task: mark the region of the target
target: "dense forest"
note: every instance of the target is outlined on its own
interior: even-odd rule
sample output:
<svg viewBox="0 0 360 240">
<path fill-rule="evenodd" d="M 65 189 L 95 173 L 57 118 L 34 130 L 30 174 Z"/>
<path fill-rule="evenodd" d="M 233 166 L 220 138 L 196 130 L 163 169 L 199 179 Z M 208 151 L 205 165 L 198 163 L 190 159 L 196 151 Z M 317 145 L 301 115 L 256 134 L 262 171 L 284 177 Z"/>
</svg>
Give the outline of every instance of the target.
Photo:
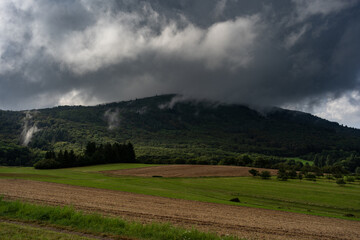
<svg viewBox="0 0 360 240">
<path fill-rule="evenodd" d="M 117 143 L 101 145 L 97 146 L 95 142 L 89 142 L 83 154 L 77 154 L 72 150 L 68 151 L 68 150 L 63 151 L 61 150 L 57 153 L 54 151 L 47 151 L 44 158 L 34 164 L 34 167 L 38 169 L 48 169 L 65 168 L 83 166 L 102 164 L 113 163 L 135 163 L 136 159 L 134 149 L 132 143 L 122 144 Z"/>
<path fill-rule="evenodd" d="M 63 152 L 72 150 L 76 156 L 85 152 L 88 141 L 99 145 L 129 142 L 134 144 L 138 162 L 209 164 L 221 164 L 250 165 L 242 159 L 247 155 L 254 165 L 259 157 L 267 160 L 270 166 L 269 159 L 278 159 L 282 162 L 292 159 L 301 159 L 309 161 L 320 167 L 339 165 L 352 172 L 359 166 L 360 150 L 360 130 L 340 125 L 306 113 L 275 108 L 269 108 L 258 111 L 242 105 L 222 104 L 214 102 L 185 100 L 175 95 L 163 95 L 154 97 L 88 107 L 82 106 L 66 106 L 22 112 L 18 111 L 0 111 L 0 165 L 21 165 L 30 165 L 45 157 L 46 151 Z"/>
<path fill-rule="evenodd" d="M 0 166 L 31 166 L 35 163 L 37 159 L 35 155 L 29 148 L 17 145 L 18 144 L 3 142 L 5 141 L 0 141 Z"/>
</svg>

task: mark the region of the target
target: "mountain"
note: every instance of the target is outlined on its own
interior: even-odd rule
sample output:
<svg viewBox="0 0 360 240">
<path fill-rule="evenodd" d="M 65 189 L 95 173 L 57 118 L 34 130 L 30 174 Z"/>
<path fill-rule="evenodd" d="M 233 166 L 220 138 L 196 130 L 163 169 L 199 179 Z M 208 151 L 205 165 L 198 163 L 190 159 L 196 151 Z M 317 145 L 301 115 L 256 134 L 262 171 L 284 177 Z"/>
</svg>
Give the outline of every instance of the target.
<svg viewBox="0 0 360 240">
<path fill-rule="evenodd" d="M 142 161 L 158 159 L 169 160 L 194 159 L 201 162 L 220 161 L 225 158 L 233 158 L 244 153 L 268 155 L 282 157 L 301 157 L 305 159 L 317 161 L 322 157 L 321 164 L 333 164 L 355 155 L 360 155 L 360 130 L 346 127 L 340 125 L 303 112 L 286 110 L 278 108 L 270 108 L 260 112 L 243 105 L 225 104 L 206 101 L 185 100 L 176 95 L 171 94 L 133 100 L 92 106 L 61 106 L 52 108 L 27 111 L 0 111 L 0 159 L 11 158 L 5 161 L 15 161 L 17 152 L 26 156 L 34 155 L 39 157 L 45 150 L 68 150 L 72 149 L 80 153 L 89 140 L 99 143 L 111 142 L 123 142 L 130 141 L 134 144 L 137 156 Z M 20 147 L 21 143 L 28 147 Z"/>
</svg>

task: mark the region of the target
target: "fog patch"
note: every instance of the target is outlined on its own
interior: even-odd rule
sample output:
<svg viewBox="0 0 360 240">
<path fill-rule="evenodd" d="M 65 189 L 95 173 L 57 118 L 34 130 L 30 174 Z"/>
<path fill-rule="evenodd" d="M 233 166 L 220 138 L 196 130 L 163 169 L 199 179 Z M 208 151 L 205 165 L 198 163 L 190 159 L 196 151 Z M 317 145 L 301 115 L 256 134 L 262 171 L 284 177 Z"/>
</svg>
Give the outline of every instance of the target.
<svg viewBox="0 0 360 240">
<path fill-rule="evenodd" d="M 112 110 L 114 109 L 108 109 L 104 114 L 105 120 L 106 120 L 108 124 L 108 128 L 109 130 L 113 130 L 118 127 L 120 123 L 119 115 L 119 111 L 118 109 Z"/>
<path fill-rule="evenodd" d="M 195 105 L 201 104 L 204 106 L 211 108 L 215 108 L 219 106 L 220 105 L 228 105 L 225 103 L 221 103 L 217 101 L 206 99 L 201 99 L 193 97 L 186 95 L 176 95 L 168 102 L 158 105 L 158 108 L 162 110 L 165 109 L 173 109 L 176 104 L 181 103 L 187 103 Z"/>
<path fill-rule="evenodd" d="M 23 130 L 21 134 L 20 141 L 22 146 L 28 146 L 34 134 L 40 131 L 40 129 L 35 125 L 37 124 L 33 121 L 33 117 L 30 112 L 26 112 L 26 115 L 23 120 L 24 121 Z"/>
<path fill-rule="evenodd" d="M 145 106 L 141 108 L 136 110 L 136 114 L 137 113 L 140 115 L 146 114 L 148 111 L 148 107 Z"/>
</svg>

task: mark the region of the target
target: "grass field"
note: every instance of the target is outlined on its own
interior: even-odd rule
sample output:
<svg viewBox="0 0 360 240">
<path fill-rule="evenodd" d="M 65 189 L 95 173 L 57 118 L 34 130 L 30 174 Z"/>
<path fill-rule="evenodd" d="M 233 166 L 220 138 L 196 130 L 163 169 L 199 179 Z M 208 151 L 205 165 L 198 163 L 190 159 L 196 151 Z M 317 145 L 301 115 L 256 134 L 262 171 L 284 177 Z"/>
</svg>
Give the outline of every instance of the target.
<svg viewBox="0 0 360 240">
<path fill-rule="evenodd" d="M 109 165 L 104 165 L 78 168 L 51 170 L 36 170 L 32 168 L 0 167 L 0 178 L 19 178 L 67 184 L 123 191 L 159 196 L 200 201 L 272 209 L 333 217 L 356 220 L 360 220 L 360 182 L 338 186 L 334 180 L 320 179 L 315 182 L 304 180 L 299 180 L 279 181 L 274 178 L 267 180 L 249 177 L 226 177 L 186 178 L 158 178 L 130 177 L 124 176 L 115 177 L 103 175 L 97 171 L 142 167 L 154 165 L 134 164 L 113 164 Z M 230 202 L 229 200 L 237 196 L 241 202 L 237 203 Z M 345 214 L 352 214 L 356 217 L 346 217 Z"/>
<path fill-rule="evenodd" d="M 61 233 L 41 228 L 35 227 L 25 226 L 17 224 L 10 223 L 0 222 L 0 239 L 5 240 L 25 240 L 23 239 L 30 240 L 92 240 L 95 238 L 90 238 L 69 234 Z"/>
<path fill-rule="evenodd" d="M 201 232 L 195 229 L 189 230 L 165 224 L 156 223 L 148 224 L 143 224 L 135 222 L 131 222 L 118 218 L 105 217 L 98 214 L 87 214 L 77 211 L 70 207 L 59 207 L 43 206 L 15 201 L 5 201 L 0 198 L 0 218 L 14 219 L 22 221 L 30 221 L 57 227 L 61 229 L 70 229 L 74 231 L 93 234 L 99 236 L 106 234 L 115 239 L 138 239 L 161 240 L 177 239 L 186 240 L 235 240 L 239 238 L 228 236 L 224 236 L 220 237 L 214 234 Z M 76 240 L 85 240 L 93 238 L 80 237 L 76 235 L 59 233 L 42 228 L 28 227 L 5 223 L 0 223 L 0 239 L 19 239 L 40 240 L 44 239 L 53 240 L 57 239 Z"/>
</svg>

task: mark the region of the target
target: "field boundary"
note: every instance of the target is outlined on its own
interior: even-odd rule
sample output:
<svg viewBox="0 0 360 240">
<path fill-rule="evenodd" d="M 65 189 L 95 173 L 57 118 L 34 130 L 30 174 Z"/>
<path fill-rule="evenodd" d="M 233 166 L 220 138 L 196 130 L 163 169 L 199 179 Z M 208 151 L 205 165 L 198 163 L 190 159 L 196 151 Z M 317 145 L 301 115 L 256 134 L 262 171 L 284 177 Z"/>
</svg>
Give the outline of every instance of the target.
<svg viewBox="0 0 360 240">
<path fill-rule="evenodd" d="M 277 175 L 278 170 L 274 169 L 257 168 L 251 167 L 238 166 L 216 165 L 200 165 L 178 164 L 174 164 L 170 165 L 165 165 L 145 167 L 140 168 L 124 169 L 117 170 L 99 171 L 105 175 L 114 176 L 125 176 L 148 177 L 155 177 L 178 178 L 188 178 L 211 177 L 247 177 L 252 176 L 249 172 L 250 169 L 255 169 L 259 171 L 269 171 L 273 175 Z"/>
</svg>

